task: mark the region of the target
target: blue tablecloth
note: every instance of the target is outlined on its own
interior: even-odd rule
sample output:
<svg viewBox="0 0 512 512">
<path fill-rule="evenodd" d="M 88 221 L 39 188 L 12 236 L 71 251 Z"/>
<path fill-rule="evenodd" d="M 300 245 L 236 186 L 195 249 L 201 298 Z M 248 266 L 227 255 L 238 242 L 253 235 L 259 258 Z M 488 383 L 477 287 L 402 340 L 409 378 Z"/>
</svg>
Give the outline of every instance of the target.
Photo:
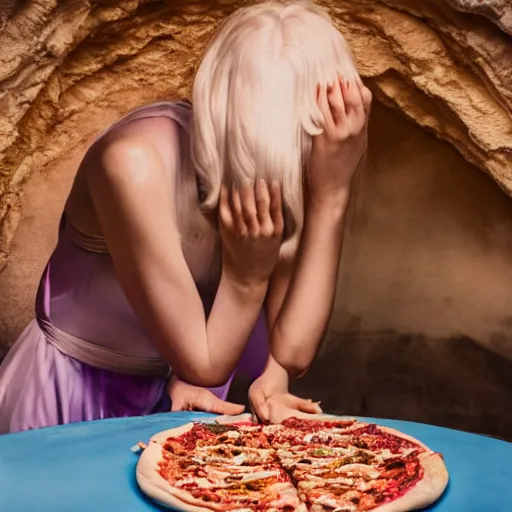
<svg viewBox="0 0 512 512">
<path fill-rule="evenodd" d="M 68 512 L 132 512 L 160 510 L 139 492 L 135 479 L 135 468 L 138 456 L 129 449 L 139 441 L 146 441 L 154 433 L 207 415 L 191 413 L 170 413 L 140 418 L 126 418 L 68 425 L 15 434 L 0 436 L 0 512 Z M 419 439 L 435 450 L 443 453 L 451 478 L 447 491 L 441 500 L 429 510 L 440 512 L 471 512 L 512 511 L 512 444 L 490 438 L 464 433 L 442 428 L 400 421 L 374 420 L 384 425 L 396 428 Z"/>
</svg>

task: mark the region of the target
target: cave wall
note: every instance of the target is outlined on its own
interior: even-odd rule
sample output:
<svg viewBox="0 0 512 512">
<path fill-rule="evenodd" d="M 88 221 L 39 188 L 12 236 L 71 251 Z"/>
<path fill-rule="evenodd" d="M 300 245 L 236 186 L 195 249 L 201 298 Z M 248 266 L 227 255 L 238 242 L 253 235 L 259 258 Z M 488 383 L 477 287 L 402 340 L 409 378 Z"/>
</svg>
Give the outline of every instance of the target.
<svg viewBox="0 0 512 512">
<path fill-rule="evenodd" d="M 239 6 L 250 4 L 251 0 L 61 0 L 6 1 L 0 13 L 0 221 L 0 269 L 6 264 L 14 234 L 21 218 L 21 197 L 24 183 L 31 174 L 62 154 L 62 148 L 78 144 L 97 130 L 99 126 L 84 120 L 84 111 L 94 120 L 104 108 L 125 111 L 153 97 L 188 96 L 195 67 L 209 37 L 223 18 Z M 352 47 L 361 73 L 379 101 L 400 111 L 405 116 L 449 142 L 471 163 L 492 175 L 508 193 L 512 190 L 509 171 L 512 148 L 512 97 L 511 4 L 506 0 L 425 0 L 317 0 L 327 7 Z M 55 143 L 49 144 L 48 135 L 54 136 Z"/>
<path fill-rule="evenodd" d="M 512 5 L 506 0 L 428 0 L 322 0 L 351 44 L 361 73 L 377 100 L 372 113 L 369 156 L 350 222 L 342 261 L 335 312 L 324 348 L 309 376 L 297 383 L 298 390 L 322 399 L 326 408 L 335 412 L 401 417 L 512 437 L 512 366 L 512 318 L 508 310 L 512 297 L 512 202 L 508 196 L 512 188 Z M 6 3 L 0 14 L 0 174 L 0 328 L 0 345 L 4 352 L 33 314 L 33 300 L 39 276 L 55 242 L 58 221 L 77 165 L 89 141 L 124 112 L 154 99 L 189 97 L 192 77 L 204 45 L 218 24 L 232 10 L 251 1 L 204 0 L 144 1 L 135 0 L 63 1 L 32 0 Z"/>
</svg>

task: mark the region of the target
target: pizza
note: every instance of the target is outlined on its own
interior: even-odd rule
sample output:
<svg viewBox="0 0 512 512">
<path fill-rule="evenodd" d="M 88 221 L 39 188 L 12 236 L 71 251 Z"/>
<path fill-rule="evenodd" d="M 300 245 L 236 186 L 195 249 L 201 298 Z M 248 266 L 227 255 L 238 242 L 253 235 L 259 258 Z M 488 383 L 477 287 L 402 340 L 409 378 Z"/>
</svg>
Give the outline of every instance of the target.
<svg viewBox="0 0 512 512">
<path fill-rule="evenodd" d="M 213 421 L 194 422 L 156 434 L 144 448 L 137 465 L 136 474 L 138 485 L 145 494 L 164 506 L 189 512 L 221 511 L 318 512 L 396 512 L 420 509 L 433 503 L 443 494 L 448 482 L 448 474 L 441 454 L 434 452 L 417 440 L 391 428 L 328 415 L 304 415 L 283 419 L 280 424 L 254 425 L 249 414 L 233 417 L 220 417 Z"/>
</svg>

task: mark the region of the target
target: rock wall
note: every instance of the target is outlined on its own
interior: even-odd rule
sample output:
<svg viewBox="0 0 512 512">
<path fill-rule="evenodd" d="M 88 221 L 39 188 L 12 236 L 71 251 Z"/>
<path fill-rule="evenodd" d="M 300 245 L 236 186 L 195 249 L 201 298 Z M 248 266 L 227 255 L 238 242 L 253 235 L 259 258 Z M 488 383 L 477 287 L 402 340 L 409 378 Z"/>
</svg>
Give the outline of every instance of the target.
<svg viewBox="0 0 512 512">
<path fill-rule="evenodd" d="M 362 76 L 374 93 L 377 103 L 372 116 L 369 163 L 345 247 L 336 310 L 326 346 L 310 376 L 297 384 L 303 391 L 319 395 L 330 410 L 417 419 L 512 437 L 512 419 L 504 413 L 512 402 L 512 343 L 508 308 L 512 293 L 511 235 L 512 203 L 507 196 L 512 190 L 512 4 L 507 0 L 357 0 L 318 0 L 327 7 L 352 46 Z M 0 259 L 0 343 L 6 349 L 33 314 L 33 297 L 39 276 L 55 242 L 57 223 L 77 165 L 88 142 L 119 115 L 149 100 L 188 96 L 194 71 L 208 38 L 225 15 L 252 1 L 204 0 L 60 0 L 33 0 L 26 2 L 3 2 L 0 13 Z"/>
<path fill-rule="evenodd" d="M 27 177 L 61 154 L 64 148 L 77 144 L 98 130 L 102 123 L 83 122 L 84 111 L 94 117 L 105 108 L 125 111 L 144 101 L 163 96 L 187 95 L 195 67 L 208 38 L 220 21 L 235 8 L 251 2 L 218 0 L 175 0 L 171 2 L 132 0 L 67 0 L 61 1 L 34 0 L 27 2 L 7 2 L 0 16 L 0 113 L 0 268 L 5 266 L 13 236 L 20 219 L 21 192 Z M 449 4 L 438 0 L 419 2 L 412 0 L 320 0 L 326 5 L 353 48 L 362 75 L 367 78 L 379 101 L 400 111 L 411 120 L 454 145 L 468 161 L 492 175 L 508 193 L 512 190 L 509 168 L 512 151 L 512 123 L 510 115 L 512 102 L 512 55 L 509 30 L 512 6 L 507 0 L 450 0 Z M 482 13 L 495 20 L 504 31 L 477 15 L 464 13 L 459 10 Z"/>
</svg>

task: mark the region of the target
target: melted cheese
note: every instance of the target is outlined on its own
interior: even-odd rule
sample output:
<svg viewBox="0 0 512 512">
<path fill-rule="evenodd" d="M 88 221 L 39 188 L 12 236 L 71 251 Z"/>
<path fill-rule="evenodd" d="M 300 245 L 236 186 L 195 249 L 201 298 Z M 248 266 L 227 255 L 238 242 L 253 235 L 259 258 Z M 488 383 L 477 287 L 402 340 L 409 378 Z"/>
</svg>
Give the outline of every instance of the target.
<svg viewBox="0 0 512 512">
<path fill-rule="evenodd" d="M 380 475 L 380 471 L 376 470 L 370 466 L 362 464 L 355 463 L 353 464 L 348 464 L 340 467 L 336 469 L 336 473 L 350 473 L 354 476 L 359 477 L 359 476 L 366 477 L 370 479 L 377 479 Z"/>
</svg>

